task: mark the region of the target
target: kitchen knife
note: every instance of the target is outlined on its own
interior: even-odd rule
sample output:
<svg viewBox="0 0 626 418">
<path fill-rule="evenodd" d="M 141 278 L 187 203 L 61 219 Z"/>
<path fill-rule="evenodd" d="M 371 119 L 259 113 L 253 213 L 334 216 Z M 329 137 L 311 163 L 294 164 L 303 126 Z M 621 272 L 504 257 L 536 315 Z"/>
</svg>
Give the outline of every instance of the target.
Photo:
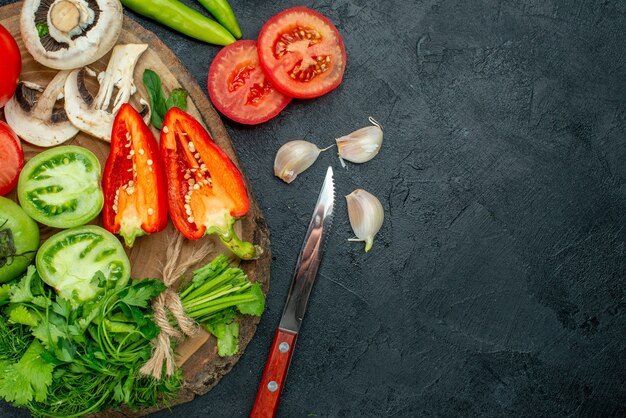
<svg viewBox="0 0 626 418">
<path fill-rule="evenodd" d="M 296 339 L 298 335 L 309 297 L 323 253 L 325 241 L 328 235 L 334 213 L 334 193 L 333 170 L 329 167 L 324 180 L 313 215 L 308 227 L 291 284 L 279 326 L 276 331 L 269 355 L 250 418 L 266 418 L 275 416 L 281 392 L 283 388 L 293 352 Z"/>
</svg>

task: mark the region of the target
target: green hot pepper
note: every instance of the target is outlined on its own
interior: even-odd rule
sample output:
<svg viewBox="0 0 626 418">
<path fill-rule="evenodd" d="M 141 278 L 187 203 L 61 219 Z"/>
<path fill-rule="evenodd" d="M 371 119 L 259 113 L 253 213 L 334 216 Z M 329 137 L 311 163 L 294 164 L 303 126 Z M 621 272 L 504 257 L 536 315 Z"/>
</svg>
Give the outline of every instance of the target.
<svg viewBox="0 0 626 418">
<path fill-rule="evenodd" d="M 198 0 L 204 7 L 207 10 L 214 16 L 216 20 L 228 30 L 235 38 L 240 39 L 242 36 L 241 30 L 233 11 L 227 0 Z"/>
<path fill-rule="evenodd" d="M 132 10 L 144 16 L 152 19 L 190 37 L 212 44 L 225 46 L 235 42 L 235 39 L 224 27 L 193 9 L 176 0 L 121 0 L 122 4 Z"/>
</svg>

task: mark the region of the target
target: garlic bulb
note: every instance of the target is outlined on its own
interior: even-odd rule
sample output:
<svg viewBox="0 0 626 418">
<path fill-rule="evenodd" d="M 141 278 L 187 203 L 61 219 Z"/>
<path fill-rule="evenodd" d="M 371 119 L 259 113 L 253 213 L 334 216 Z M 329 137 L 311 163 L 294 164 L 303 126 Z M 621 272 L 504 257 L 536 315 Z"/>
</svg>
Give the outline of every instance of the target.
<svg viewBox="0 0 626 418">
<path fill-rule="evenodd" d="M 365 242 L 365 251 L 368 252 L 372 248 L 374 236 L 378 233 L 383 223 L 384 217 L 384 210 L 380 201 L 372 194 L 362 189 L 357 189 L 346 196 L 349 219 L 353 230 L 357 238 L 348 239 L 351 241 L 361 241 Z"/>
<path fill-rule="evenodd" d="M 383 136 L 382 126 L 371 117 L 368 119 L 373 125 L 359 129 L 349 134 L 336 139 L 338 149 L 338 153 L 343 166 L 346 167 L 342 160 L 347 160 L 354 163 L 363 163 L 368 161 L 375 157 L 378 153 L 382 144 Z"/>
<path fill-rule="evenodd" d="M 274 167 L 274 174 L 287 183 L 291 183 L 298 175 L 310 167 L 316 160 L 321 152 L 329 148 L 319 149 L 316 145 L 304 140 L 293 140 L 283 145 L 278 151 L 275 158 Z"/>
</svg>

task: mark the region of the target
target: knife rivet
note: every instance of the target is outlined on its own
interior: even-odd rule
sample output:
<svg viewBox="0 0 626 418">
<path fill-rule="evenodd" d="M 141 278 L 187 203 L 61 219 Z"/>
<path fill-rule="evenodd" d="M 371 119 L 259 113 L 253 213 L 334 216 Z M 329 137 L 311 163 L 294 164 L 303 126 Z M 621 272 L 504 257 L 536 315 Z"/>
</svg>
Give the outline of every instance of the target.
<svg viewBox="0 0 626 418">
<path fill-rule="evenodd" d="M 267 387 L 270 392 L 274 392 L 278 389 L 278 385 L 276 381 L 270 381 L 267 386 Z"/>
<path fill-rule="evenodd" d="M 286 342 L 281 342 L 279 346 L 279 351 L 282 353 L 286 353 L 289 349 L 289 344 Z"/>
</svg>

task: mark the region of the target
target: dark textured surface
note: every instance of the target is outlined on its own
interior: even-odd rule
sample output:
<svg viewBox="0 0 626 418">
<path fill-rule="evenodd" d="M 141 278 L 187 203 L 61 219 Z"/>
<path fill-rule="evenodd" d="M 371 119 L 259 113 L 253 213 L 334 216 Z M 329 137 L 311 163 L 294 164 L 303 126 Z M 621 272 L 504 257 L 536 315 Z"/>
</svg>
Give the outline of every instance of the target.
<svg viewBox="0 0 626 418">
<path fill-rule="evenodd" d="M 243 417 L 250 411 L 300 246 L 327 165 L 335 166 L 339 200 L 334 229 L 309 306 L 279 410 L 279 417 L 548 416 L 626 416 L 626 232 L 623 227 L 626 201 L 626 1 L 489 0 L 400 1 L 326 0 L 306 4 L 331 18 L 344 37 L 349 58 L 345 81 L 336 91 L 316 100 L 292 102 L 278 118 L 255 128 L 224 121 L 271 227 L 274 259 L 268 307 L 256 335 L 234 370 L 209 394 L 154 417 Z M 274 152 L 289 139 L 306 138 L 322 146 L 366 124 L 371 114 L 385 126 L 385 141 L 380 155 L 368 164 L 341 169 L 332 151 L 322 154 L 316 165 L 288 186 L 272 176 Z M 351 235 L 343 196 L 360 186 L 380 197 L 388 216 L 371 252 L 365 255 L 361 244 L 346 242 Z M 157 32 L 205 87 L 207 67 L 219 49 L 188 40 L 162 27 L 139 19 L 145 26 Z M 231 0 L 246 39 L 256 37 L 264 21 L 284 8 L 303 3 Z M 2 416 L 20 416 L 3 404 Z"/>
</svg>

